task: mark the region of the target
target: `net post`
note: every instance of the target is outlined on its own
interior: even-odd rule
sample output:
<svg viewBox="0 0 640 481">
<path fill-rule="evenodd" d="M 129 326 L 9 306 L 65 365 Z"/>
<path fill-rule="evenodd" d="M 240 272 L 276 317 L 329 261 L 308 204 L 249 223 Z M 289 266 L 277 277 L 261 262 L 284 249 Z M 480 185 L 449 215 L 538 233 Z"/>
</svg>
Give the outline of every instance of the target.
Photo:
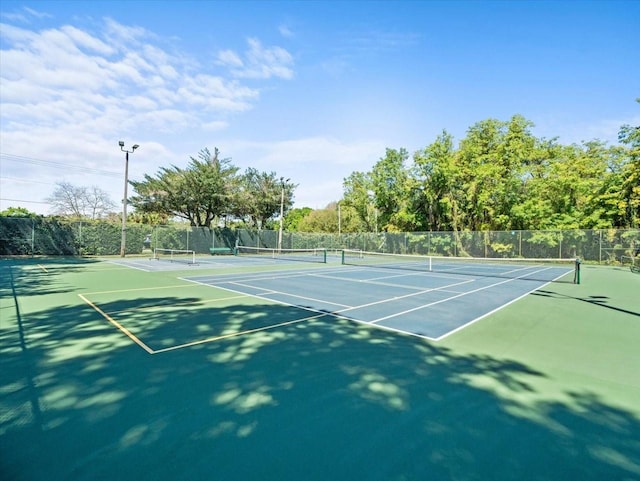
<svg viewBox="0 0 640 481">
<path fill-rule="evenodd" d="M 344 265 L 345 265 L 345 251 L 343 248 L 341 251 L 341 264 Z"/>
<path fill-rule="evenodd" d="M 323 262 L 322 260 L 322 262 L 326 264 L 327 262 L 327 249 L 322 249 Z"/>
<path fill-rule="evenodd" d="M 580 284 L 580 274 L 581 260 L 580 258 L 576 258 L 575 263 L 574 282 L 574 284 Z"/>
</svg>

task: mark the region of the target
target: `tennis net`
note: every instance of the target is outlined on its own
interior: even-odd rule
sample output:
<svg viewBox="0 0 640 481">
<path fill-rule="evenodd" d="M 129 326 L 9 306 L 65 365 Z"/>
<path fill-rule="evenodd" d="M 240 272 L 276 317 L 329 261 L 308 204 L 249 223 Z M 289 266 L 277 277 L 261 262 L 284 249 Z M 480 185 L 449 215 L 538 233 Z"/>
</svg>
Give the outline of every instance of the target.
<svg viewBox="0 0 640 481">
<path fill-rule="evenodd" d="M 342 264 L 361 266 L 453 274 L 532 280 L 548 282 L 557 282 L 580 283 L 580 261 L 576 259 L 541 259 L 450 257 L 381 253 L 346 249 L 342 251 Z"/>
<path fill-rule="evenodd" d="M 327 256 L 326 249 L 322 248 L 300 249 L 288 249 L 264 248 L 245 246 L 237 246 L 235 250 L 236 255 L 241 256 L 250 257 L 267 258 L 280 260 L 323 263 L 327 263 Z"/>
<path fill-rule="evenodd" d="M 191 250 L 170 249 L 156 248 L 154 250 L 154 254 L 152 259 L 190 264 L 196 264 L 196 255 L 195 251 Z"/>
</svg>

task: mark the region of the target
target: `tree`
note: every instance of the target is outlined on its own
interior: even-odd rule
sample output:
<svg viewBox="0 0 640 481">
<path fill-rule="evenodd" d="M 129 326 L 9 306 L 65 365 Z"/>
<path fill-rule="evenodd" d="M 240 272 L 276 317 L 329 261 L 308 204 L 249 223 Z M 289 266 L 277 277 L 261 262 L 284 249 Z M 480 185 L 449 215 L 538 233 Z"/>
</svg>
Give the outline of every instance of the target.
<svg viewBox="0 0 640 481">
<path fill-rule="evenodd" d="M 303 232 L 325 232 L 329 233 L 338 232 L 338 216 L 337 209 L 333 208 L 327 208 L 323 209 L 316 209 L 311 212 L 298 223 L 298 231 Z"/>
<path fill-rule="evenodd" d="M 370 232 L 378 229 L 374 224 L 374 217 L 370 216 L 374 203 L 373 188 L 370 174 L 356 171 L 343 180 L 343 200 L 340 205 L 344 207 L 349 207 L 355 211 L 362 224 L 366 227 L 363 230 Z"/>
<path fill-rule="evenodd" d="M 39 216 L 35 213 L 34 213 L 23 207 L 9 207 L 0 213 L 0 217 L 19 217 L 26 218 L 24 217 L 33 218 Z"/>
<path fill-rule="evenodd" d="M 236 173 L 239 169 L 231 164 L 231 159 L 219 159 L 219 149 L 215 148 L 213 156 L 206 147 L 198 155 L 198 159 L 192 158 L 186 169 L 182 169 L 175 166 L 160 169 L 156 176 L 145 175 L 145 181 L 130 181 L 136 194 L 131 200 L 132 205 L 143 213 L 155 213 L 172 217 L 180 217 L 189 221 L 191 226 L 200 226 L 211 227 L 212 223 L 231 209 L 234 189 L 237 185 Z"/>
<path fill-rule="evenodd" d="M 164 225 L 168 223 L 170 219 L 167 214 L 163 214 L 152 212 L 141 212 L 135 211 L 128 215 L 127 221 L 134 223 L 150 225 Z"/>
<path fill-rule="evenodd" d="M 460 225 L 457 206 L 460 193 L 457 187 L 456 177 L 455 152 L 453 144 L 453 138 L 447 131 L 443 131 L 434 142 L 421 151 L 415 153 L 413 159 L 414 163 L 412 174 L 416 186 L 413 197 L 413 207 L 416 212 L 416 220 L 421 229 L 434 230 L 457 230 Z"/>
<path fill-rule="evenodd" d="M 625 154 L 628 160 L 621 174 L 623 180 L 621 185 L 620 196 L 621 207 L 625 209 L 625 219 L 628 226 L 635 227 L 640 226 L 640 126 L 633 127 L 629 125 L 623 125 L 619 133 L 619 140 L 625 147 Z M 640 103 L 640 99 L 636 100 Z"/>
<path fill-rule="evenodd" d="M 535 141 L 528 130 L 533 124 L 520 116 L 513 116 L 510 122 L 504 122 L 494 119 L 489 119 L 476 123 L 467 131 L 467 135 L 460 143 L 458 164 L 461 174 L 461 185 L 464 192 L 461 208 L 466 218 L 465 222 L 471 230 L 502 229 L 511 229 L 511 208 L 520 201 L 521 167 L 524 160 L 529 157 Z"/>
<path fill-rule="evenodd" d="M 412 167 L 406 168 L 406 150 L 386 149 L 386 155 L 375 164 L 370 172 L 354 172 L 344 180 L 344 205 L 352 207 L 364 222 L 371 220 L 371 206 L 375 205 L 384 230 L 491 230 L 632 227 L 640 225 L 640 127 L 622 126 L 619 134 L 620 146 L 610 146 L 598 140 L 587 141 L 579 145 L 561 145 L 554 139 L 538 139 L 531 133 L 532 123 L 519 114 L 506 121 L 487 119 L 472 125 L 456 149 L 452 137 L 444 130 L 432 144 L 414 154 Z"/>
<path fill-rule="evenodd" d="M 88 216 L 92 219 L 97 219 L 109 214 L 116 206 L 116 205 L 105 191 L 96 186 L 92 186 L 86 190 L 86 209 Z"/>
<path fill-rule="evenodd" d="M 314 210 L 309 207 L 305 207 L 303 208 L 295 208 L 290 210 L 286 215 L 284 219 L 284 228 L 289 231 L 295 231 L 299 230 L 298 227 L 301 221 Z"/>
<path fill-rule="evenodd" d="M 67 182 L 59 182 L 53 193 L 47 200 L 53 207 L 53 214 L 79 219 L 85 219 L 83 218 L 95 219 L 103 217 L 115 208 L 116 204 L 109 198 L 108 194 L 97 186 L 93 186 L 89 188 L 80 186 L 75 186 Z"/>
<path fill-rule="evenodd" d="M 342 201 L 338 203 L 334 202 L 328 205 L 326 209 L 331 209 L 337 211 L 339 214 L 339 229 L 341 233 L 354 233 L 367 231 L 367 226 L 361 219 L 358 213 L 354 208 L 347 204 L 345 205 Z"/>
<path fill-rule="evenodd" d="M 311 210 L 310 208 L 308 214 L 299 220 L 296 230 L 302 232 L 350 233 L 357 232 L 361 232 L 365 229 L 365 225 L 360 219 L 358 214 L 355 209 L 341 201 L 340 203 L 336 202 L 332 202 L 323 209 Z"/>
<path fill-rule="evenodd" d="M 379 221 L 382 225 L 384 230 L 393 231 L 409 231 L 414 230 L 416 223 L 415 215 L 411 208 L 410 193 L 414 185 L 409 176 L 405 163 L 408 159 L 408 152 L 403 148 L 398 150 L 387 148 L 385 157 L 380 159 L 374 166 L 371 175 L 371 184 L 375 198 L 375 205 L 381 215 Z"/>
<path fill-rule="evenodd" d="M 296 185 L 281 177 L 274 172 L 268 173 L 259 171 L 253 168 L 248 168 L 238 181 L 234 197 L 232 213 L 236 216 L 248 220 L 250 225 L 260 228 L 264 228 L 268 220 L 280 215 L 281 203 L 285 214 L 293 203 L 292 198 Z"/>
</svg>

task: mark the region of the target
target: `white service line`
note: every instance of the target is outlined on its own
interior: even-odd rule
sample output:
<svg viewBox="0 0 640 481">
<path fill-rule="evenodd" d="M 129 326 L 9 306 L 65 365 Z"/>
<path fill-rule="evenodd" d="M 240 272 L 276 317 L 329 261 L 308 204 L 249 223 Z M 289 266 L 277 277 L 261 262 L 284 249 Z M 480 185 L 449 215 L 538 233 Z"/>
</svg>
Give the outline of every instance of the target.
<svg viewBox="0 0 640 481">
<path fill-rule="evenodd" d="M 386 276 L 370 279 L 350 279 L 341 277 L 329 276 L 314 274 L 313 277 L 318 277 L 343 281 L 347 282 L 362 283 L 385 286 L 388 287 L 394 287 L 424 291 L 424 287 L 420 287 L 411 285 L 399 284 L 394 283 L 378 282 L 377 279 L 381 279 L 397 277 L 407 277 L 407 275 L 402 275 Z M 447 289 L 445 288 L 476 281 L 474 279 L 469 279 L 461 282 L 429 289 Z M 434 277 L 429 275 L 424 277 Z"/>
<path fill-rule="evenodd" d="M 349 310 L 358 309 L 368 307 L 375 305 L 382 304 L 419 295 L 431 292 L 443 290 L 456 285 L 464 284 L 470 282 L 474 282 L 471 280 L 458 283 L 440 287 L 421 290 L 421 291 L 408 294 L 401 296 L 395 296 L 395 297 L 373 302 L 348 308 L 348 309 L 337 311 L 333 314 L 341 313 L 345 312 Z M 377 322 L 375 321 L 361 321 L 366 323 Z"/>
<path fill-rule="evenodd" d="M 286 279 L 311 276 L 315 275 L 314 270 L 308 270 L 304 271 L 296 270 L 288 270 L 284 271 L 273 271 L 260 273 L 238 274 L 229 274 L 221 276 L 196 276 L 189 278 L 183 278 L 186 280 L 199 279 L 202 277 L 205 279 L 211 279 L 212 284 L 206 284 L 210 286 L 216 286 L 223 284 L 238 282 L 245 282 L 258 281 L 268 279 Z M 207 283 L 202 280 L 198 280 L 199 283 Z M 291 274 L 292 271 L 295 274 Z"/>
<path fill-rule="evenodd" d="M 296 295 L 280 291 L 272 290 L 264 290 L 265 292 L 260 294 L 256 294 L 257 296 L 278 295 L 284 295 L 290 297 L 328 304 L 334 305 L 339 307 L 352 308 L 352 306 L 342 304 L 308 297 Z M 237 285 L 253 289 L 260 289 L 253 286 L 235 282 L 234 281 L 233 285 Z"/>
<path fill-rule="evenodd" d="M 410 309 L 394 314 L 377 319 L 369 322 L 373 324 L 380 322 L 384 320 L 392 318 L 406 314 L 411 312 L 430 307 L 434 305 L 440 304 L 458 298 L 477 292 L 499 285 L 514 281 L 524 276 L 520 276 L 514 278 L 508 279 L 488 285 L 483 287 L 462 293 L 437 301 Z M 538 270 L 531 273 L 527 273 L 526 275 L 534 274 L 548 269 L 549 268 L 544 268 Z"/>
<path fill-rule="evenodd" d="M 116 265 L 124 269 L 125 268 L 130 268 L 140 270 L 146 272 L 155 272 L 155 270 L 153 269 L 148 268 L 148 265 L 136 262 L 137 261 L 126 261 L 125 263 L 121 263 L 109 260 L 108 262 L 114 265 Z M 137 265 L 144 266 L 146 267 L 137 267 Z"/>
</svg>

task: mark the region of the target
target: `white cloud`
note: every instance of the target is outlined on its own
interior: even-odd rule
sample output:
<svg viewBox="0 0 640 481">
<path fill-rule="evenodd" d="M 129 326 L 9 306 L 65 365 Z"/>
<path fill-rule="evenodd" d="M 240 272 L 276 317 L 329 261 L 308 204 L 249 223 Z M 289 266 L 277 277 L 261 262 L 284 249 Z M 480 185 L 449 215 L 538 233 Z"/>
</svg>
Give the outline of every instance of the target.
<svg viewBox="0 0 640 481">
<path fill-rule="evenodd" d="M 232 68 L 242 68 L 244 64 L 239 56 L 234 52 L 230 50 L 223 50 L 218 53 L 218 64 L 225 65 Z"/>
<path fill-rule="evenodd" d="M 24 11 L 26 12 L 30 15 L 37 18 L 50 18 L 53 16 L 47 13 L 38 11 L 32 8 L 26 7 L 24 7 Z"/>
<path fill-rule="evenodd" d="M 279 33 L 284 37 L 289 38 L 291 38 L 295 36 L 295 35 L 291 29 L 285 25 L 280 25 L 278 28 Z"/>
<path fill-rule="evenodd" d="M 218 53 L 217 60 L 218 64 L 228 67 L 234 77 L 243 78 L 266 79 L 273 77 L 288 79 L 293 78 L 294 72 L 292 67 L 294 63 L 292 55 L 286 50 L 280 47 L 263 47 L 260 41 L 254 38 L 249 38 L 247 41 L 249 47 L 242 56 L 231 50 L 223 50 Z"/>
<path fill-rule="evenodd" d="M 225 152 L 229 152 L 235 165 L 244 169 L 249 165 L 262 171 L 273 172 L 292 179 L 299 184 L 295 192 L 295 207 L 323 208 L 332 200 L 339 200 L 342 196 L 342 181 L 354 171 L 368 171 L 384 154 L 386 145 L 380 140 L 364 140 L 349 142 L 330 137 L 309 137 L 307 138 L 269 142 L 251 142 L 239 140 L 224 140 Z"/>
<path fill-rule="evenodd" d="M 246 85 L 239 76 L 213 74 L 205 63 L 184 53 L 165 48 L 152 33 L 142 28 L 123 25 L 108 18 L 99 30 L 87 30 L 70 24 L 36 31 L 4 23 L 0 32 L 2 39 L 0 82 L 0 140 L 3 156 L 1 179 L 2 198 L 24 200 L 35 203 L 27 206 L 37 212 L 46 213 L 46 204 L 38 204 L 51 194 L 56 182 L 63 180 L 79 185 L 100 185 L 118 202 L 122 195 L 122 156 L 117 146 L 118 140 L 142 145 L 131 161 L 131 178 L 155 172 L 162 166 L 183 164 L 201 148 L 207 145 L 201 137 L 215 131 L 216 137 L 229 126 L 231 116 L 252 109 L 260 97 L 260 84 Z M 288 78 L 292 75 L 290 54 L 277 47 L 265 48 L 254 38 L 244 58 L 235 60 L 231 51 L 220 56 L 232 68 L 246 68 L 246 75 L 261 79 L 273 77 Z M 27 164 L 5 161 L 5 154 L 59 162 L 69 167 L 64 169 L 46 164 Z M 112 171 L 112 175 L 82 173 L 78 168 L 91 165 L 102 171 Z M 24 182 L 41 185 L 26 192 Z M 0 210 L 14 204 L 0 201 Z"/>
<path fill-rule="evenodd" d="M 75 46 L 101 54 L 106 55 L 114 54 L 114 50 L 111 46 L 81 30 L 71 26 L 63 26 L 60 31 L 67 36 L 72 41 Z"/>
<path fill-rule="evenodd" d="M 3 125 L 11 129 L 40 124 L 85 122 L 89 115 L 95 124 L 121 126 L 133 117 L 145 119 L 166 117 L 167 113 L 179 120 L 174 123 L 175 130 L 188 127 L 188 123 L 180 120 L 193 120 L 206 115 L 206 123 L 219 127 L 226 124 L 225 114 L 250 110 L 259 97 L 259 90 L 242 84 L 235 80 L 212 75 L 203 71 L 193 73 L 184 67 L 185 61 L 150 43 L 154 39 L 143 29 L 124 26 L 107 19 L 103 37 L 70 26 L 34 32 L 11 26 L 2 30 L 3 39 L 8 47 L 2 51 L 3 65 L 1 76 Z M 253 69 L 261 57 L 268 59 L 275 76 L 278 60 L 288 57 L 275 49 L 270 56 L 258 49 L 259 42 L 254 41 L 254 53 L 249 63 Z M 210 112 L 216 112 L 221 118 L 212 120 Z M 158 121 L 153 121 L 148 126 L 158 128 Z M 79 126 L 78 137 L 87 126 Z"/>
<path fill-rule="evenodd" d="M 141 27 L 134 27 L 121 24 L 112 19 L 108 18 L 105 19 L 106 35 L 114 44 L 121 46 L 134 45 L 138 40 L 148 36 L 152 36 L 152 34 Z"/>
<path fill-rule="evenodd" d="M 50 14 L 38 11 L 32 8 L 27 7 L 23 7 L 21 11 L 13 12 L 3 11 L 0 16 L 10 21 L 17 22 L 28 23 L 33 18 L 39 19 L 52 17 Z"/>
<path fill-rule="evenodd" d="M 291 161 L 301 164 L 315 165 L 319 170 L 323 167 L 340 166 L 358 166 L 371 162 L 371 156 L 375 155 L 374 161 L 384 153 L 384 148 L 380 142 L 370 141 L 347 143 L 333 138 L 319 137 L 282 141 L 271 144 L 265 160 L 276 164 L 285 163 Z"/>
<path fill-rule="evenodd" d="M 227 126 L 228 128 L 228 122 L 219 120 L 217 121 L 205 122 L 201 124 L 201 128 L 204 130 L 211 131 L 217 131 L 224 130 Z"/>
<path fill-rule="evenodd" d="M 0 26 L 0 35 L 10 42 L 17 46 L 17 48 L 22 48 L 33 40 L 37 36 L 33 32 L 19 27 L 14 26 L 10 24 L 2 23 Z"/>
</svg>

